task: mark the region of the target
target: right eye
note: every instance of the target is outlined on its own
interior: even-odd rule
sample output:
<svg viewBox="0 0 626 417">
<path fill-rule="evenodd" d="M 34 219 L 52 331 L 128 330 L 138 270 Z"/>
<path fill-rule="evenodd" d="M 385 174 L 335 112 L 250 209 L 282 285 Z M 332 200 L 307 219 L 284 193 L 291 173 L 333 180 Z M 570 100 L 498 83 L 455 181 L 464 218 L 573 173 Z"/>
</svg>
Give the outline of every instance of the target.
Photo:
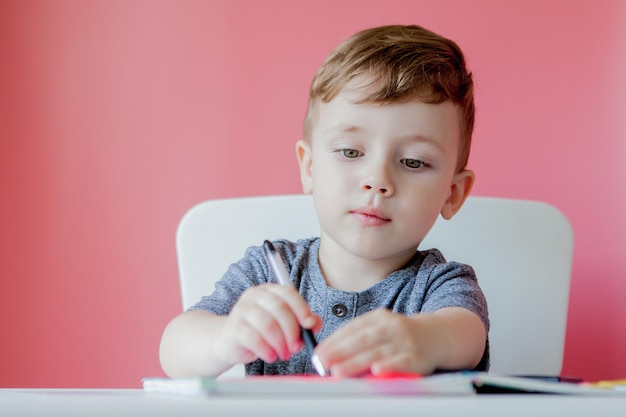
<svg viewBox="0 0 626 417">
<path fill-rule="evenodd" d="M 362 156 L 362 152 L 354 149 L 342 149 L 338 151 L 346 158 L 351 159 L 352 159 Z"/>
</svg>

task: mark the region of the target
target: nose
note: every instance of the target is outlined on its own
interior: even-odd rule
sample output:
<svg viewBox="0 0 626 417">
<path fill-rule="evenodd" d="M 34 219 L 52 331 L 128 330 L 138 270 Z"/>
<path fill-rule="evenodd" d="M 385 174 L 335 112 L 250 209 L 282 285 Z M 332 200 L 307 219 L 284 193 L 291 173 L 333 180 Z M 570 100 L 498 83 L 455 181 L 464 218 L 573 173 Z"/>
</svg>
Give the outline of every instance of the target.
<svg viewBox="0 0 626 417">
<path fill-rule="evenodd" d="M 389 186 L 382 187 L 378 187 L 375 185 L 373 186 L 368 184 L 364 184 L 362 188 L 365 190 L 369 191 L 370 190 L 374 190 L 374 192 L 377 192 L 382 194 L 386 194 L 390 193 L 391 190 Z"/>
<path fill-rule="evenodd" d="M 381 166 L 369 171 L 364 177 L 360 184 L 363 191 L 371 192 L 386 197 L 391 196 L 394 192 L 393 182 L 389 174 L 385 168 Z"/>
</svg>

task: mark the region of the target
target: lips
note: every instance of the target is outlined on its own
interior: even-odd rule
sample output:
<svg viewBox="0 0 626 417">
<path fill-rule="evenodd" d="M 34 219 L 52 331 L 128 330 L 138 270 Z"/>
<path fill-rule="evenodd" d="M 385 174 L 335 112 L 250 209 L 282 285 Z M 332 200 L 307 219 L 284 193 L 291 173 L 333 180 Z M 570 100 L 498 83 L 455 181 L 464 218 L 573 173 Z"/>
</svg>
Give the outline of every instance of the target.
<svg viewBox="0 0 626 417">
<path fill-rule="evenodd" d="M 370 226 L 374 226 L 383 225 L 391 222 L 391 219 L 386 216 L 382 211 L 374 208 L 366 207 L 350 211 L 350 213 L 356 220 L 365 225 Z"/>
</svg>

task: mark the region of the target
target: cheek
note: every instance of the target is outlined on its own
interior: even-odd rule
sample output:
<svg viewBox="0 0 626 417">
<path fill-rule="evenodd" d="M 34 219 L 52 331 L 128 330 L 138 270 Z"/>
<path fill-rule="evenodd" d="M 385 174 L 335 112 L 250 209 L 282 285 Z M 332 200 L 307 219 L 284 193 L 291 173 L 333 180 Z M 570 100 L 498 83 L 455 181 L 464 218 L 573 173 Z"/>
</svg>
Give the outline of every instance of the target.
<svg viewBox="0 0 626 417">
<path fill-rule="evenodd" d="M 409 197 L 404 205 L 406 211 L 409 212 L 413 211 L 415 217 L 429 220 L 432 218 L 436 219 L 448 198 L 449 192 L 448 188 L 438 183 L 433 183 L 426 186 L 416 187 L 414 186 L 410 187 L 411 191 L 406 194 L 411 196 Z"/>
<path fill-rule="evenodd" d="M 330 163 L 323 159 L 319 159 L 312 166 L 312 177 L 314 184 L 321 185 L 325 187 L 332 187 L 338 183 L 338 181 L 341 181 L 345 179 L 345 173 L 338 170 L 335 164 Z"/>
</svg>

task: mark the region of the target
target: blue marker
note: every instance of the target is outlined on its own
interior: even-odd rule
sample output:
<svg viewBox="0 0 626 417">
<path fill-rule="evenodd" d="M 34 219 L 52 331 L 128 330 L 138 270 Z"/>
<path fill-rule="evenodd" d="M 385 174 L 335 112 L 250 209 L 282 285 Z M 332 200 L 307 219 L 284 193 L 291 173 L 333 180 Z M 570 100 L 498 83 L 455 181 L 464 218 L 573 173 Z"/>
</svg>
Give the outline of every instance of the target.
<svg viewBox="0 0 626 417">
<path fill-rule="evenodd" d="M 265 240 L 263 246 L 263 250 L 273 275 L 279 284 L 293 287 L 289 274 L 281 257 L 275 249 L 271 241 Z M 319 358 L 314 352 L 314 350 L 317 344 L 311 329 L 301 328 L 302 338 L 308 351 L 311 362 L 314 368 L 320 376 L 326 376 L 327 372 L 324 367 Z"/>
</svg>

